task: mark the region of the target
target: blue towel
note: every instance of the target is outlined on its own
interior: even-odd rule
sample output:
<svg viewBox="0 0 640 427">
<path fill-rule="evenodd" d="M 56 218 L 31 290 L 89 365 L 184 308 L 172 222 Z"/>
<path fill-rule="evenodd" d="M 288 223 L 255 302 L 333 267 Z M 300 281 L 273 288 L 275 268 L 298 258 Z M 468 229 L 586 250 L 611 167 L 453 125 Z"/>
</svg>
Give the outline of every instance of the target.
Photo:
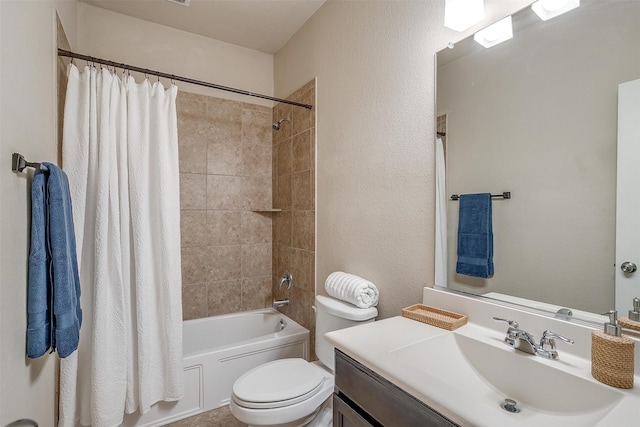
<svg viewBox="0 0 640 427">
<path fill-rule="evenodd" d="M 80 305 L 80 284 L 77 263 L 75 235 L 73 223 L 71 200 L 68 179 L 65 173 L 55 165 L 50 163 L 43 163 L 49 170 L 47 184 L 49 247 L 51 252 L 50 275 L 53 291 L 52 306 L 54 317 L 54 330 L 52 344 L 61 358 L 67 357 L 77 349 L 82 318 L 82 311 Z"/>
<path fill-rule="evenodd" d="M 27 320 L 26 351 L 28 358 L 36 358 L 44 355 L 51 345 L 51 330 L 50 313 L 51 293 L 48 270 L 49 260 L 46 244 L 46 189 L 47 177 L 45 173 L 39 170 L 35 170 L 31 190 L 32 194 L 31 235 L 27 295 Z"/>
<path fill-rule="evenodd" d="M 49 170 L 48 174 L 39 170 L 35 170 L 32 186 L 32 216 L 27 305 L 28 318 L 27 327 L 27 356 L 31 358 L 41 357 L 49 348 L 63 358 L 68 356 L 77 349 L 82 318 L 80 303 L 80 284 L 77 263 L 75 236 L 73 224 L 71 201 L 67 176 L 61 169 L 50 163 L 44 163 Z"/>
<path fill-rule="evenodd" d="M 491 195 L 487 193 L 469 194 L 460 196 L 457 251 L 458 257 L 456 267 L 456 273 L 475 277 L 486 278 L 494 275 L 493 252 L 492 207 Z"/>
</svg>

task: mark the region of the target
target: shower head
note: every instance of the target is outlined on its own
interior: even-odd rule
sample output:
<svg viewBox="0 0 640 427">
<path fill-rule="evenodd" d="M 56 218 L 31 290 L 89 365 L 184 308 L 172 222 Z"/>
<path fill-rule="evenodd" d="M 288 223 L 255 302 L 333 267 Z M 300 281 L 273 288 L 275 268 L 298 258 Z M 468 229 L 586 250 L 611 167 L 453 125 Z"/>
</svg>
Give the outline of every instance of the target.
<svg viewBox="0 0 640 427">
<path fill-rule="evenodd" d="M 290 119 L 288 118 L 284 118 L 282 119 L 281 119 L 272 125 L 272 128 L 275 130 L 280 130 L 280 126 L 283 121 L 290 122 Z"/>
</svg>

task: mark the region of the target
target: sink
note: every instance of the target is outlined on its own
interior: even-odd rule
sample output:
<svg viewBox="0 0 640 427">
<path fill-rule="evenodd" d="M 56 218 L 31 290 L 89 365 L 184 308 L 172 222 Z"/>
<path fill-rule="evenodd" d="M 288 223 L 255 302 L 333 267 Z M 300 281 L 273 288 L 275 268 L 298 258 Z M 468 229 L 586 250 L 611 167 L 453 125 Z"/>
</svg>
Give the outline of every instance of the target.
<svg viewBox="0 0 640 427">
<path fill-rule="evenodd" d="M 478 338 L 456 333 L 449 333 L 391 350 L 390 355 L 394 362 L 418 371 L 425 380 L 437 385 L 443 394 L 456 395 L 461 407 L 471 399 L 478 409 L 489 411 L 485 414 L 505 412 L 500 405 L 507 398 L 517 401 L 520 413 L 507 413 L 513 417 L 514 425 L 522 423 L 550 426 L 593 426 L 610 412 L 624 397 L 619 391 L 591 380 L 555 367 L 562 367 L 563 360 L 550 361 L 509 348 L 496 337 Z M 473 417 L 477 418 L 483 414 L 475 413 Z"/>
</svg>

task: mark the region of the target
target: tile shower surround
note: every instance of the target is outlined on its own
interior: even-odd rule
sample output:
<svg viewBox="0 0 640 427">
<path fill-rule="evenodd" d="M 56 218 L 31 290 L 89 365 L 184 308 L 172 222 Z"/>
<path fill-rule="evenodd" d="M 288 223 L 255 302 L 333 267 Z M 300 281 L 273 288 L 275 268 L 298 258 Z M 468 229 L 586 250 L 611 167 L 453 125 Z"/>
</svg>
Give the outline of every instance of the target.
<svg viewBox="0 0 640 427">
<path fill-rule="evenodd" d="M 177 100 L 181 201 L 181 235 L 183 291 L 183 319 L 191 319 L 267 307 L 271 302 L 272 219 L 267 215 L 251 212 L 256 207 L 271 207 L 271 108 L 183 92 L 179 92 Z"/>
<path fill-rule="evenodd" d="M 279 310 L 310 330 L 311 346 L 311 358 L 315 359 L 314 349 L 315 317 L 311 308 L 315 297 L 315 109 L 309 110 L 284 104 L 277 104 L 273 110 L 273 122 L 289 117 L 291 121 L 282 123 L 279 131 L 273 131 L 273 161 L 272 165 L 273 177 L 273 206 L 283 211 L 273 214 L 273 295 L 276 299 L 288 298 L 291 304 Z M 286 99 L 315 106 L 315 80 L 311 80 Z M 282 272 L 287 268 L 294 277 L 292 290 L 287 291 L 278 287 Z"/>
<path fill-rule="evenodd" d="M 181 198 L 182 271 L 183 279 L 183 319 L 192 319 L 271 306 L 272 299 L 290 298 L 291 304 L 280 310 L 311 331 L 312 349 L 315 320 L 311 308 L 315 295 L 315 111 L 278 103 L 273 109 L 253 104 L 179 92 L 177 100 Z M 315 105 L 315 79 L 296 91 L 286 99 Z M 278 283 L 284 269 L 289 269 L 294 277 L 294 286 L 290 291 L 278 290 Z M 288 116 L 291 121 L 282 123 L 280 131 L 273 131 L 270 124 Z M 257 213 L 250 210 L 271 207 L 282 209 L 279 213 Z"/>
</svg>

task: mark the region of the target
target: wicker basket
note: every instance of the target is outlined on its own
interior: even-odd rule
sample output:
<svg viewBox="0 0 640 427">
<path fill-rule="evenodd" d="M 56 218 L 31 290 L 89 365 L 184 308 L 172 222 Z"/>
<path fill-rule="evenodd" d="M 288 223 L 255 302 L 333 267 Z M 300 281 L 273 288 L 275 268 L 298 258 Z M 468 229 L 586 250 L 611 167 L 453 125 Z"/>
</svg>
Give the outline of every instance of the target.
<svg viewBox="0 0 640 427">
<path fill-rule="evenodd" d="M 448 330 L 454 330 L 467 323 L 467 316 L 452 312 L 421 304 L 416 304 L 402 309 L 402 316 L 414 320 Z"/>
<path fill-rule="evenodd" d="M 634 380 L 634 342 L 632 338 L 608 335 L 601 331 L 592 331 L 591 362 L 592 362 L 591 373 L 594 378 L 601 382 L 611 386 L 626 389 L 632 388 Z"/>
<path fill-rule="evenodd" d="M 640 331 L 640 322 L 629 319 L 631 318 L 625 317 L 620 317 L 622 318 L 618 318 L 618 324 L 624 328 Z"/>
</svg>

